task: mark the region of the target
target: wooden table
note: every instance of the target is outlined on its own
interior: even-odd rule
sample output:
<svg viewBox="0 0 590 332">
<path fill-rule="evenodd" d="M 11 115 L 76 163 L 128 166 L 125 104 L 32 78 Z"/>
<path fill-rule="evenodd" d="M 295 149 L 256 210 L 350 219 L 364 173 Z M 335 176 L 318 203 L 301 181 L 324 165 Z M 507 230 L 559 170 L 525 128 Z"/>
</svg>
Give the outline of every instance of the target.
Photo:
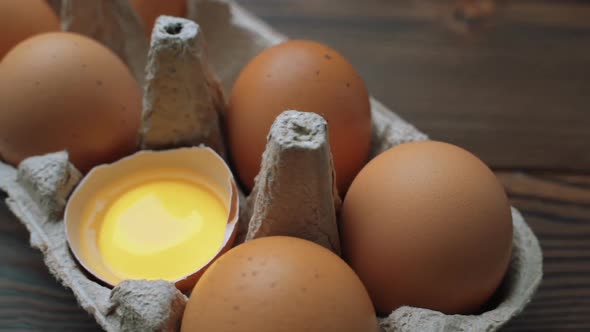
<svg viewBox="0 0 590 332">
<path fill-rule="evenodd" d="M 363 75 L 372 93 L 380 100 L 435 139 L 448 141 L 470 149 L 492 166 L 505 186 L 514 205 L 520 209 L 540 240 L 544 253 L 544 280 L 535 298 L 522 315 L 508 324 L 504 331 L 590 331 L 590 2 L 572 0 L 552 1 L 472 1 L 314 0 L 241 0 L 242 4 L 290 37 L 315 39 L 330 44 L 348 57 Z M 39 253 L 28 246 L 28 233 L 4 208 L 0 208 L 0 330 L 79 331 L 99 330 L 96 324 L 76 303 L 72 295 L 50 277 Z"/>
</svg>

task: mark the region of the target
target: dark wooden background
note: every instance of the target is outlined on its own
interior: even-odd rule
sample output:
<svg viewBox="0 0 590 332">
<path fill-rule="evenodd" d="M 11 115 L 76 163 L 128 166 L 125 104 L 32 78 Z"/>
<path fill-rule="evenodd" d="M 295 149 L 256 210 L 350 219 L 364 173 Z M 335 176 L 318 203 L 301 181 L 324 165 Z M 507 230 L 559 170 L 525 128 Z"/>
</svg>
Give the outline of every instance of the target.
<svg viewBox="0 0 590 332">
<path fill-rule="evenodd" d="M 491 1 L 417 0 L 411 1 L 373 0 L 240 0 L 241 4 L 290 37 L 315 39 L 329 44 L 349 58 L 362 74 L 374 96 L 435 139 L 452 142 L 473 151 L 494 168 L 507 189 L 513 204 L 520 209 L 540 240 L 544 253 L 544 279 L 537 295 L 521 316 L 510 322 L 504 331 L 590 331 L 590 2 L 569 0 L 542 1 L 522 0 Z M 70 293 L 54 281 L 47 271 L 38 252 L 29 248 L 27 231 L 1 208 L 0 211 L 0 330 L 65 331 L 95 331 L 99 328 L 77 304 Z"/>
</svg>

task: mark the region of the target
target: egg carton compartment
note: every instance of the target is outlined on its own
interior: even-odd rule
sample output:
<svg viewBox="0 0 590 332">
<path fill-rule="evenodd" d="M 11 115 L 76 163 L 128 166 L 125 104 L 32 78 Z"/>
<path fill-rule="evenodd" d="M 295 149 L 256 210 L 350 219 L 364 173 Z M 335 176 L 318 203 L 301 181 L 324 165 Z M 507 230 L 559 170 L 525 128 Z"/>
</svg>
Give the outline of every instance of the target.
<svg viewBox="0 0 590 332">
<path fill-rule="evenodd" d="M 204 144 L 210 146 L 224 157 L 225 149 L 220 123 L 223 119 L 224 97 L 244 65 L 261 50 L 287 39 L 233 2 L 220 0 L 189 0 L 187 19 L 160 17 L 149 44 L 139 19 L 126 0 L 107 0 L 90 2 L 83 0 L 50 1 L 61 16 L 63 29 L 88 35 L 104 43 L 125 61 L 138 81 L 144 85 L 144 110 L 140 135 L 142 149 L 157 149 Z M 28 158 L 16 168 L 0 162 L 0 188 L 8 194 L 6 205 L 31 232 L 30 245 L 41 250 L 49 270 L 64 286 L 71 289 L 80 304 L 106 331 L 178 331 L 187 298 L 172 283 L 163 281 L 126 281 L 111 289 L 97 282 L 78 265 L 67 244 L 63 212 L 68 197 L 83 176 L 70 164 L 66 151 Z M 241 216 L 238 242 L 262 236 L 289 233 L 314 241 L 336 252 L 340 250 L 337 238 L 336 215 L 340 202 L 333 182 L 333 167 L 327 141 L 327 125 L 321 117 L 311 113 L 288 111 L 279 116 L 271 129 L 261 169 L 250 197 L 240 196 Z M 542 254 L 537 240 L 517 210 L 512 208 L 514 230 L 512 261 L 502 285 L 483 313 L 475 315 L 447 315 L 431 310 L 402 306 L 380 321 L 383 331 L 495 331 L 525 308 L 539 285 L 542 275 Z M 429 139 L 425 135 L 396 115 L 376 100 L 371 98 L 373 125 L 371 157 L 400 143 Z M 305 219 L 307 223 L 300 229 L 285 229 L 284 223 L 262 225 L 261 220 L 273 217 Z M 302 185 L 313 186 L 313 194 L 302 191 Z M 293 173 L 292 162 L 298 162 L 299 173 Z"/>
</svg>

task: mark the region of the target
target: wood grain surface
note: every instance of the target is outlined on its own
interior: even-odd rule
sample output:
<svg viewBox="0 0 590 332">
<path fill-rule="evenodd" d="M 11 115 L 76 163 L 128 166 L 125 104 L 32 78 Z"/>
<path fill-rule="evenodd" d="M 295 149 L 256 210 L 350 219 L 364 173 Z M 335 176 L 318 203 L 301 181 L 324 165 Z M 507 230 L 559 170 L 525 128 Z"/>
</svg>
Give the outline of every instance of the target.
<svg viewBox="0 0 590 332">
<path fill-rule="evenodd" d="M 590 104 L 590 1 L 490 1 L 421 0 L 409 1 L 383 0 L 316 0 L 312 1 L 290 0 L 241 0 L 244 5 L 280 31 L 293 38 L 309 38 L 325 42 L 344 53 L 362 74 L 374 96 L 434 138 L 456 143 L 478 153 L 482 159 L 495 167 L 533 169 L 586 171 L 590 169 L 590 119 L 588 108 Z M 470 3 L 489 3 L 493 8 L 487 16 L 478 16 Z"/>
<path fill-rule="evenodd" d="M 544 253 L 544 280 L 535 298 L 521 315 L 508 324 L 503 331 L 590 331 L 590 2 L 569 0 L 556 1 L 508 0 L 451 1 L 337 0 L 241 0 L 240 3 L 292 38 L 308 38 L 328 43 L 348 57 L 359 70 L 376 97 L 435 139 L 445 140 L 465 147 L 479 155 L 496 170 L 512 201 L 538 236 Z M 50 276 L 39 252 L 28 247 L 28 232 L 0 204 L 0 331 L 100 331 L 88 314 L 78 307 L 73 296 Z"/>
</svg>

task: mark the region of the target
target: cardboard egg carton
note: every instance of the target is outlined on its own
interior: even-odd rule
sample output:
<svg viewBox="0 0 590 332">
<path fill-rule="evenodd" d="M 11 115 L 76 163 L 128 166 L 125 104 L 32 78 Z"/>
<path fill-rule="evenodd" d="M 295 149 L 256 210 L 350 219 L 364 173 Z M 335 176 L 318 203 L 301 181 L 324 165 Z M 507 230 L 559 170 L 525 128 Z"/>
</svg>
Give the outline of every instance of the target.
<svg viewBox="0 0 590 332">
<path fill-rule="evenodd" d="M 245 64 L 260 51 L 286 39 L 232 1 L 212 0 L 189 0 L 188 20 L 169 17 L 159 18 L 149 44 L 139 20 L 126 0 L 87 1 L 83 0 L 51 0 L 51 4 L 61 15 L 63 29 L 84 34 L 99 40 L 109 47 L 125 61 L 138 81 L 144 85 L 144 109 L 140 135 L 142 149 L 157 149 L 204 144 L 209 145 L 224 157 L 225 150 L 220 123 L 224 118 L 224 96 Z M 69 163 L 66 151 L 47 155 L 28 158 L 16 169 L 0 162 L 0 189 L 8 194 L 6 204 L 31 233 L 30 245 L 41 250 L 49 270 L 62 284 L 73 292 L 81 306 L 107 331 L 178 331 L 187 298 L 171 283 L 163 281 L 125 281 L 112 290 L 95 281 L 77 263 L 68 247 L 62 213 L 69 195 L 81 178 L 81 174 Z M 340 251 L 336 223 L 336 217 L 340 202 L 333 181 L 333 169 L 325 121 L 315 114 L 290 111 L 280 115 L 271 128 L 261 168 L 253 191 L 248 198 L 242 195 L 239 241 L 275 234 L 299 236 L 317 242 L 336 252 Z M 520 312 L 531 299 L 542 278 L 542 254 L 537 240 L 516 209 L 512 209 L 514 228 L 513 257 L 505 280 L 485 312 L 477 315 L 447 315 L 426 309 L 403 307 L 380 319 L 383 331 L 495 331 Z M 376 100 L 371 99 L 373 121 L 372 156 L 400 143 L 428 139 L 425 135 L 396 115 Z M 294 228 L 276 220 L 294 218 L 300 221 Z M 297 161 L 298 174 L 290 165 Z"/>
</svg>

